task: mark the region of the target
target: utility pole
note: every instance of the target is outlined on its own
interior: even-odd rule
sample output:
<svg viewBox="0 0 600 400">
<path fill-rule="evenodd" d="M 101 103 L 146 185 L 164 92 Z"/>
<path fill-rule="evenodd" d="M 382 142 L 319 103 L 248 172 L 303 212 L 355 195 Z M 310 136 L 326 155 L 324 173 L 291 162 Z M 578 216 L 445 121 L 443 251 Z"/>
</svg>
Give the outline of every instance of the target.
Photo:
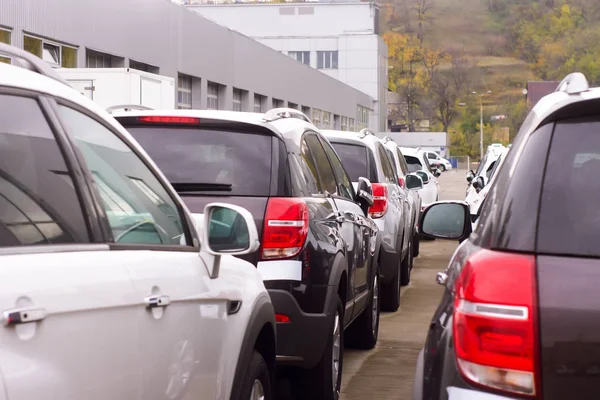
<svg viewBox="0 0 600 400">
<path fill-rule="evenodd" d="M 483 159 L 484 154 L 483 151 L 483 102 L 483 98 L 484 97 L 480 96 L 480 163 Z"/>
</svg>

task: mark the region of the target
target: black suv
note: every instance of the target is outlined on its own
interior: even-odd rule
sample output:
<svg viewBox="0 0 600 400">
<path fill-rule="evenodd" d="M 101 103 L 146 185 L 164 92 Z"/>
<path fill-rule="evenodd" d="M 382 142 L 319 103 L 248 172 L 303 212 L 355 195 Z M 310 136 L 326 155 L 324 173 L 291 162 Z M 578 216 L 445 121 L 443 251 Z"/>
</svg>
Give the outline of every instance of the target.
<svg viewBox="0 0 600 400">
<path fill-rule="evenodd" d="M 373 202 L 372 187 L 368 179 L 361 179 L 356 192 L 336 152 L 305 115 L 293 109 L 275 109 L 265 114 L 190 110 L 121 112 L 115 116 L 149 154 L 167 177 L 192 213 L 201 213 L 207 203 L 221 201 L 245 207 L 253 213 L 262 240 L 260 250 L 244 258 L 256 265 L 270 294 L 276 312 L 277 330 L 277 360 L 280 366 L 299 367 L 305 371 L 306 384 L 299 386 L 309 390 L 304 398 L 319 399 L 338 399 L 340 390 L 345 328 L 350 327 L 346 337 L 347 344 L 366 349 L 373 348 L 377 342 L 379 317 L 379 281 L 377 260 L 380 244 L 375 223 L 368 217 L 368 211 Z"/>
<path fill-rule="evenodd" d="M 600 399 L 600 298 L 597 291 L 600 278 L 600 216 L 599 207 L 600 181 L 596 175 L 600 167 L 600 89 L 589 89 L 584 75 L 577 73 L 567 76 L 553 93 L 542 99 L 533 109 L 522 126 L 483 203 L 473 233 L 468 205 L 463 202 L 442 202 L 431 205 L 423 214 L 421 224 L 423 233 L 442 239 L 457 239 L 463 241 L 455 253 L 446 272 L 438 274 L 438 282 L 445 287 L 442 300 L 432 320 L 425 347 L 419 356 L 413 399 L 477 398 L 482 399 L 526 398 L 531 399 Z"/>
</svg>

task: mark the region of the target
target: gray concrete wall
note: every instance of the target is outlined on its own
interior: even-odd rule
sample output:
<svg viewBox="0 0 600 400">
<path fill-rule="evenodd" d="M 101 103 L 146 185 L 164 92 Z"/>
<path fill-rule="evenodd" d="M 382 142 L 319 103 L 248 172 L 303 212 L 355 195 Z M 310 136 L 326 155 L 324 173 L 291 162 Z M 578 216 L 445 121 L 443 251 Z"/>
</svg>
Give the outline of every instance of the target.
<svg viewBox="0 0 600 400">
<path fill-rule="evenodd" d="M 357 105 L 372 107 L 373 98 L 320 72 L 299 63 L 245 36 L 212 22 L 193 12 L 166 0 L 0 0 L 0 26 L 11 29 L 11 44 L 23 48 L 23 33 L 77 47 L 78 51 L 78 67 L 85 67 L 85 52 L 87 48 L 126 58 L 126 66 L 130 59 L 158 66 L 162 75 L 176 77 L 179 72 L 201 79 L 201 83 L 195 82 L 194 87 L 206 88 L 206 80 L 226 85 L 223 108 L 232 109 L 231 93 L 233 87 L 247 91 L 251 99 L 255 93 L 267 96 L 267 105 L 274 98 L 355 118 Z M 206 89 L 198 95 L 193 93 L 194 109 L 200 100 L 200 108 L 206 104 Z"/>
</svg>

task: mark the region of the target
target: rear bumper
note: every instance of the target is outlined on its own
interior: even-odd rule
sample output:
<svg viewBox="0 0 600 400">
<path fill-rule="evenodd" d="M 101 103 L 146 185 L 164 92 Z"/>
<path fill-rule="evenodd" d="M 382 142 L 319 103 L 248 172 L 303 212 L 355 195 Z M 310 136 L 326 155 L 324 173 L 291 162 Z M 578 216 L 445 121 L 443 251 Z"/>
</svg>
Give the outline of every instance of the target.
<svg viewBox="0 0 600 400">
<path fill-rule="evenodd" d="M 282 323 L 277 323 L 277 361 L 278 365 L 296 366 L 308 369 L 316 365 L 321 358 L 327 342 L 332 316 L 329 310 L 325 313 L 304 313 L 291 293 L 284 290 L 268 289 L 276 314 L 283 314 L 289 317 L 290 322 Z M 334 286 L 329 289 L 334 290 Z"/>
</svg>

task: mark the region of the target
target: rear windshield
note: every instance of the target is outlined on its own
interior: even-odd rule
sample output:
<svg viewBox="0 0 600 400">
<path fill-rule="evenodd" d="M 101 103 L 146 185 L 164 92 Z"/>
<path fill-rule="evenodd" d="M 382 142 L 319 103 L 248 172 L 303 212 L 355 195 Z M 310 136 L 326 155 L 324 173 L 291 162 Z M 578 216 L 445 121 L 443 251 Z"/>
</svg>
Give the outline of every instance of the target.
<svg viewBox="0 0 600 400">
<path fill-rule="evenodd" d="M 600 122 L 596 119 L 573 119 L 560 122 L 556 124 L 549 152 L 542 192 L 538 231 L 538 251 L 551 254 L 600 257 L 600 247 L 597 242 L 600 237 L 600 180 L 597 175 L 600 170 Z"/>
<path fill-rule="evenodd" d="M 367 170 L 367 154 L 365 146 L 330 142 L 342 161 L 343 165 L 353 182 L 357 182 L 360 177 L 368 177 Z"/>
<path fill-rule="evenodd" d="M 181 127 L 140 127 L 132 126 L 128 130 L 154 161 L 178 192 L 185 193 L 197 192 L 230 196 L 269 196 L 271 178 L 272 140 L 270 136 L 255 134 Z"/>
<path fill-rule="evenodd" d="M 405 155 L 404 157 L 408 167 L 410 173 L 413 173 L 423 169 L 423 167 L 421 163 L 418 158 L 411 156 L 409 156 Z"/>
</svg>

